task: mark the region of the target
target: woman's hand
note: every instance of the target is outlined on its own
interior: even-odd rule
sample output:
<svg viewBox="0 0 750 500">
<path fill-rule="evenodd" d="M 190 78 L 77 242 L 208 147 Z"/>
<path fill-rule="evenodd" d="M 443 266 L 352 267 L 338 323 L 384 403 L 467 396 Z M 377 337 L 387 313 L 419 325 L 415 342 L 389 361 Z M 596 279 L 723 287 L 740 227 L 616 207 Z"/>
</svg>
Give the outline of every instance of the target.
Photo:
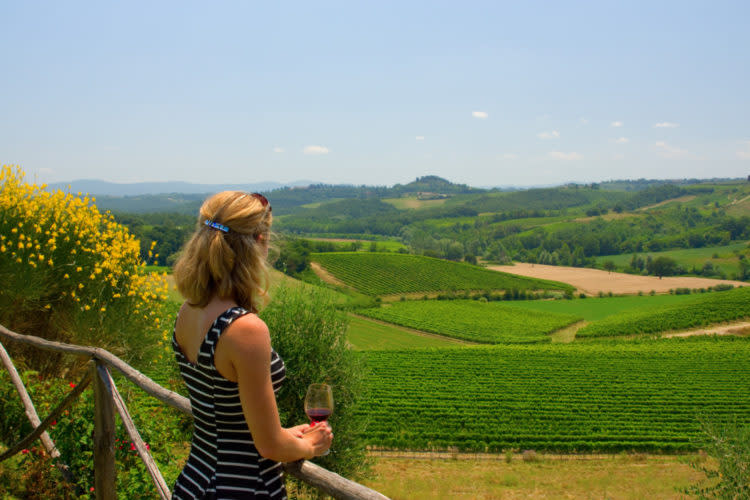
<svg viewBox="0 0 750 500">
<path fill-rule="evenodd" d="M 320 456 L 331 447 L 333 436 L 332 430 L 330 426 L 327 422 L 322 422 L 313 426 L 307 425 L 307 430 L 302 434 L 302 439 L 307 440 L 312 447 L 313 451 L 313 456 Z M 298 426 L 293 429 L 295 429 L 303 426 Z"/>
<path fill-rule="evenodd" d="M 308 424 L 301 424 L 287 429 L 294 437 L 300 438 L 312 427 Z"/>
</svg>

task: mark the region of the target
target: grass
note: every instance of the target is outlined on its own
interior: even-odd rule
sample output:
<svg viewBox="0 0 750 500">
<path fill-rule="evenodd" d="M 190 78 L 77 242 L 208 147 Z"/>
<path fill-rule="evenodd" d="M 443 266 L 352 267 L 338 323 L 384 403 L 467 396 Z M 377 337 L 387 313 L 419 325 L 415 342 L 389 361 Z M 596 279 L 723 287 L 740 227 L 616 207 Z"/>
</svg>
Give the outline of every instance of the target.
<svg viewBox="0 0 750 500">
<path fill-rule="evenodd" d="M 320 241 L 333 243 L 337 247 L 337 251 L 350 251 L 351 243 L 358 242 L 361 244 L 359 251 L 370 251 L 371 246 L 374 242 L 378 251 L 395 252 L 401 250 L 406 250 L 409 248 L 401 242 L 396 240 L 369 240 L 349 238 L 334 238 L 312 237 L 307 237 L 303 239 L 314 241 Z"/>
<path fill-rule="evenodd" d="M 701 269 L 707 260 L 719 268 L 728 276 L 739 272 L 739 259 L 735 252 L 748 253 L 748 242 L 737 242 L 729 245 L 689 249 L 671 250 L 656 252 L 640 252 L 639 255 L 645 259 L 648 254 L 654 258 L 661 256 L 667 256 L 676 260 L 678 264 L 689 270 L 695 267 Z M 610 260 L 614 262 L 617 267 L 621 269 L 628 267 L 632 258 L 632 253 L 628 254 L 623 254 L 597 257 L 597 266 L 602 267 L 604 261 Z M 719 256 L 714 259 L 714 255 Z"/>
<path fill-rule="evenodd" d="M 483 302 L 472 300 L 455 300 L 445 301 L 424 300 L 395 302 L 387 306 L 359 311 L 364 315 L 404 326 L 468 341 L 493 344 L 504 343 L 529 343 L 550 341 L 549 333 L 564 327 L 582 319 L 574 315 L 519 309 L 502 302 Z"/>
<path fill-rule="evenodd" d="M 646 295 L 642 296 L 627 296 L 565 300 L 543 301 L 515 301 L 512 306 L 532 311 L 536 311 L 563 314 L 569 314 L 582 317 L 586 322 L 594 322 L 621 313 L 634 310 L 656 310 L 665 306 L 678 303 L 695 298 L 695 295 Z"/>
<path fill-rule="evenodd" d="M 640 500 L 646 498 L 671 499 L 685 498 L 678 490 L 699 481 L 703 475 L 690 467 L 687 461 L 701 457 L 638 454 L 628 455 L 602 456 L 590 459 L 584 457 L 548 458 L 542 455 L 538 462 L 524 462 L 516 454 L 508 464 L 498 455 L 496 459 L 442 459 L 438 460 L 403 458 L 376 458 L 371 478 L 362 483 L 392 498 L 402 499 L 449 498 L 456 500 L 554 498 Z"/>
<path fill-rule="evenodd" d="M 400 327 L 356 316 L 350 314 L 350 322 L 347 337 L 354 350 L 379 350 L 425 348 L 455 346 L 457 341 L 426 335 L 421 335 Z"/>
</svg>

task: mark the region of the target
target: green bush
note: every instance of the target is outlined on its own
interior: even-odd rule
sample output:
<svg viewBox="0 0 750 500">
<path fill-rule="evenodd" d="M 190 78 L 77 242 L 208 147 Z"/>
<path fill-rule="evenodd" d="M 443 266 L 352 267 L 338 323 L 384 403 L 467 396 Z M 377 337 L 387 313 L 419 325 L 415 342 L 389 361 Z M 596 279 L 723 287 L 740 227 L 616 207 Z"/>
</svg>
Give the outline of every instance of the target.
<svg viewBox="0 0 750 500">
<path fill-rule="evenodd" d="M 13 486 L 8 492 L 23 498 L 89 498 L 94 484 L 93 457 L 93 436 L 94 394 L 90 385 L 72 406 L 67 409 L 48 431 L 61 455 L 59 460 L 68 465 L 75 481 L 74 485 L 64 486 L 58 470 L 50 467 L 50 460 L 37 441 L 27 450 L 0 465 L 0 485 L 6 483 Z M 189 419 L 152 398 L 141 390 L 130 385 L 120 377 L 116 377 L 116 383 L 142 438 L 147 444 L 167 483 L 171 487 L 180 471 L 181 459 L 186 453 L 185 444 L 189 439 Z M 154 485 L 123 426 L 118 423 L 116 429 L 115 455 L 117 476 L 117 490 L 120 498 L 135 499 L 147 499 L 155 497 L 157 493 Z M 7 375 L 4 371 L 0 376 L 0 442 L 10 445 L 32 430 L 19 398 Z M 34 371 L 25 371 L 21 377 L 42 419 L 75 387 L 75 382 L 63 378 L 45 377 Z M 55 485 L 47 490 L 40 490 L 39 483 Z M 74 497 L 72 491 L 72 486 L 78 491 Z"/>
<path fill-rule="evenodd" d="M 344 313 L 337 311 L 333 296 L 325 290 L 309 287 L 292 288 L 281 286 L 274 290 L 271 304 L 260 314 L 269 327 L 274 348 L 286 362 L 288 376 L 277 396 L 279 411 L 282 425 L 286 427 L 297 425 L 307 420 L 304 410 L 304 398 L 309 384 L 323 382 L 333 387 L 335 409 L 329 421 L 334 431 L 334 439 L 331 453 L 324 457 L 315 458 L 315 462 L 348 478 L 360 478 L 366 468 L 366 456 L 363 438 L 365 422 L 357 408 L 363 387 L 364 366 L 362 357 L 351 350 L 346 342 L 347 318 Z"/>
<path fill-rule="evenodd" d="M 715 459 L 717 466 L 710 468 L 703 464 L 695 462 L 691 464 L 693 468 L 705 474 L 706 478 L 701 482 L 685 489 L 683 493 L 694 495 L 701 499 L 743 499 L 750 498 L 750 425 L 741 425 L 736 422 L 729 424 L 720 424 L 704 421 L 702 427 L 704 438 L 699 444 L 707 454 Z"/>
</svg>

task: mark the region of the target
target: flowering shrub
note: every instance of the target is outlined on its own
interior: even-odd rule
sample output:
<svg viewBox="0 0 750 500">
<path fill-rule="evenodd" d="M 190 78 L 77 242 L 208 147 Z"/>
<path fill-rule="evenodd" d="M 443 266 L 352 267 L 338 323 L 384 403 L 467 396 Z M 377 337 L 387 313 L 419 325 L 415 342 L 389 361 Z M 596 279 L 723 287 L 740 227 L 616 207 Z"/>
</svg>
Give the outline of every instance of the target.
<svg viewBox="0 0 750 500">
<path fill-rule="evenodd" d="M 91 499 L 95 498 L 93 464 L 94 392 L 89 388 L 83 392 L 73 405 L 47 430 L 61 454 L 61 461 L 69 466 L 76 484 L 66 484 L 39 442 L 35 441 L 32 446 L 0 465 L 0 490 L 10 494 L 10 498 L 64 498 Z M 189 439 L 189 419 L 116 376 L 118 388 L 140 433 L 170 488 L 180 471 L 186 454 L 185 441 Z M 135 499 L 148 499 L 156 497 L 156 490 L 123 425 L 116 425 L 115 454 L 117 478 L 117 490 L 120 498 Z M 0 443 L 13 443 L 32 429 L 7 374 L 0 369 L 0 424 Z M 24 371 L 22 378 L 41 417 L 45 416 L 75 387 L 75 383 L 58 378 L 44 377 L 33 371 Z"/>
<path fill-rule="evenodd" d="M 146 272 L 139 256 L 139 242 L 108 213 L 102 214 L 96 207 L 94 198 L 57 191 L 53 193 L 44 190 L 44 186 L 26 183 L 21 168 L 3 166 L 0 174 L 0 323 L 13 330 L 50 339 L 105 348 L 133 364 L 142 366 L 165 354 L 170 325 L 163 324 L 167 285 L 165 276 Z M 59 372 L 62 368 L 57 357 L 26 349 L 23 356 L 32 368 L 48 373 Z"/>
</svg>

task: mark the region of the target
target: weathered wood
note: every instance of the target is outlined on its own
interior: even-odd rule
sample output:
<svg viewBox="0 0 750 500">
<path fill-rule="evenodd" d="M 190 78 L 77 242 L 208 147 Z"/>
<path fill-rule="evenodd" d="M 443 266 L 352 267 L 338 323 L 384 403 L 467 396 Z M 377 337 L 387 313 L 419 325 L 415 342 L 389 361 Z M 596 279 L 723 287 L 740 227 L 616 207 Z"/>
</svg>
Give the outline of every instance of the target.
<svg viewBox="0 0 750 500">
<path fill-rule="evenodd" d="M 110 373 L 105 366 L 99 365 L 98 372 L 100 377 L 112 398 L 123 423 L 139 455 L 143 461 L 156 487 L 159 494 L 162 499 L 167 499 L 171 498 L 171 493 L 157 466 L 145 445 L 135 425 Z"/>
<path fill-rule="evenodd" d="M 117 499 L 116 490 L 116 478 L 114 444 L 115 438 L 115 417 L 113 400 L 105 384 L 98 375 L 98 368 L 103 365 L 97 360 L 96 365 L 92 367 L 94 383 L 95 404 L 94 427 L 94 464 L 95 492 L 97 500 L 113 500 Z"/>
<path fill-rule="evenodd" d="M 62 413 L 72 402 L 76 400 L 81 393 L 89 384 L 91 380 L 91 372 L 87 371 L 83 378 L 55 409 L 29 434 L 23 438 L 0 456 L 0 462 L 14 455 L 31 444 L 35 440 L 40 437 L 53 422 L 59 418 Z"/>
<path fill-rule="evenodd" d="M 133 368 L 116 356 L 104 349 L 92 347 L 79 346 L 52 341 L 33 336 L 20 334 L 11 331 L 0 324 L 0 336 L 37 347 L 43 349 L 59 352 L 90 356 L 105 362 L 122 373 L 127 378 L 146 392 L 169 406 L 177 409 L 188 415 L 192 415 L 189 399 L 165 388 L 154 382 L 149 378 Z"/>
<path fill-rule="evenodd" d="M 388 500 L 388 498 L 380 493 L 367 487 L 343 477 L 326 469 L 305 460 L 301 460 L 296 462 L 285 463 L 284 468 L 287 473 L 320 490 L 338 500 Z"/>
<path fill-rule="evenodd" d="M 12 382 L 16 389 L 24 406 L 25 412 L 32 426 L 38 427 L 41 423 L 32 401 L 10 357 L 1 342 L 0 344 L 0 356 L 5 367 L 8 371 Z M 60 460 L 60 454 L 48 433 L 45 430 L 40 437 L 43 445 L 57 467 L 68 482 L 74 483 L 74 479 L 68 466 Z"/>
</svg>

